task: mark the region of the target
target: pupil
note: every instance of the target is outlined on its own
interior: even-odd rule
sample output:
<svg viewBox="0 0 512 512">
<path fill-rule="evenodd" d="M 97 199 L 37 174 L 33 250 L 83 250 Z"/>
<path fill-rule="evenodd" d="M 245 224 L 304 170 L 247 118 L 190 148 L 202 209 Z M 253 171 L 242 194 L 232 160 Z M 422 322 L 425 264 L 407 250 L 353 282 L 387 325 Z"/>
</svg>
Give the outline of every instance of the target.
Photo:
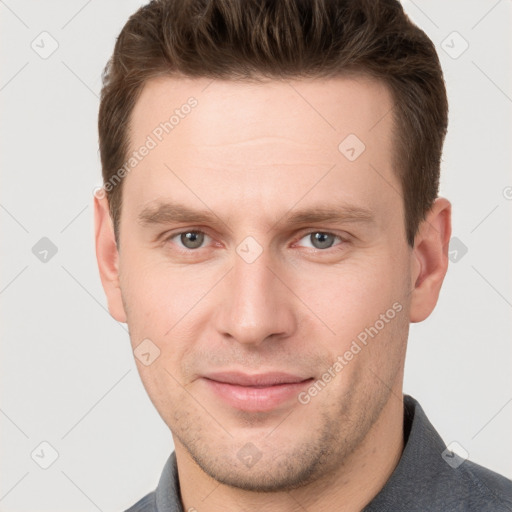
<svg viewBox="0 0 512 512">
<path fill-rule="evenodd" d="M 200 247 L 203 241 L 203 235 L 202 233 L 194 232 L 189 232 L 181 235 L 181 240 L 184 246 L 188 248 L 195 248 Z"/>
<path fill-rule="evenodd" d="M 314 240 L 313 245 L 318 248 L 327 248 L 331 246 L 332 244 L 331 235 L 325 233 L 317 232 L 319 233 L 314 233 Z"/>
</svg>

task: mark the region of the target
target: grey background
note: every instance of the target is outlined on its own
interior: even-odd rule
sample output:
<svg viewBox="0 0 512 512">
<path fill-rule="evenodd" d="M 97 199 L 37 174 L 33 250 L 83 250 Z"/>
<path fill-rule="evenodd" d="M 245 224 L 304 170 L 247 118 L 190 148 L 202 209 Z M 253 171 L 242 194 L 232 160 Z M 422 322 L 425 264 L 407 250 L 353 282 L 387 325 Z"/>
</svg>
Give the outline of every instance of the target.
<svg viewBox="0 0 512 512">
<path fill-rule="evenodd" d="M 144 2 L 136 1 L 44 1 L 0 0 L 1 76 L 0 80 L 2 185 L 0 189 L 0 218 L 3 235 L 0 286 L 1 318 L 1 454 L 0 511 L 122 511 L 155 487 L 162 468 L 172 448 L 172 437 L 147 397 L 137 373 L 125 326 L 109 316 L 94 257 L 92 190 L 101 183 L 96 123 L 102 69 L 111 53 L 115 38 L 130 14 Z M 428 320 L 411 328 L 404 390 L 418 399 L 447 443 L 456 441 L 471 459 L 512 478 L 511 310 L 512 306 L 511 259 L 512 184 L 510 143 L 512 139 L 511 0 L 419 0 L 402 2 L 410 16 L 436 43 L 444 69 L 450 101 L 450 129 L 445 146 L 441 193 L 453 202 L 452 261 L 437 308 Z M 47 470 L 39 467 L 52 461 L 46 441 L 58 452 L 58 458 Z M 39 241 L 46 236 L 58 250 L 53 256 L 48 241 Z M 58 47 L 51 56 L 46 55 L 57 42 Z"/>
</svg>

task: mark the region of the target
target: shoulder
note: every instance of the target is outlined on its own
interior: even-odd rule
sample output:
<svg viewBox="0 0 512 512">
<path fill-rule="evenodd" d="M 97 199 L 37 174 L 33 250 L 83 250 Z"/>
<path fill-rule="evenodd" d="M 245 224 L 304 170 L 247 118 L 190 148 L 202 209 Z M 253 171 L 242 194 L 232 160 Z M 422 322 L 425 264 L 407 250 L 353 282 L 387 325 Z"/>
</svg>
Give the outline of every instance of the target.
<svg viewBox="0 0 512 512">
<path fill-rule="evenodd" d="M 419 403 L 410 396 L 404 395 L 404 437 L 405 445 L 400 461 L 385 486 L 364 510 L 370 512 L 512 512 L 512 481 L 507 478 L 464 458 L 450 451 L 427 417 Z"/>
<path fill-rule="evenodd" d="M 417 472 L 420 477 L 416 482 L 416 491 L 420 486 L 425 486 L 424 503 L 428 503 L 428 493 L 432 504 L 436 504 L 434 509 L 457 512 L 512 512 L 512 481 L 507 478 L 476 463 L 461 457 L 448 448 L 428 419 L 418 402 L 410 397 L 404 397 L 406 409 L 413 418 L 411 432 L 412 443 L 416 448 L 414 455 L 424 462 L 420 464 L 411 465 L 410 469 Z"/>
<path fill-rule="evenodd" d="M 461 471 L 458 480 L 460 481 L 459 486 L 463 487 L 467 490 L 469 501 L 468 505 L 471 505 L 471 510 L 500 512 L 503 511 L 512 511 L 512 481 L 502 475 L 488 469 L 471 461 L 466 460 L 457 469 Z"/>
<path fill-rule="evenodd" d="M 156 499 L 156 495 L 155 490 L 145 496 L 132 506 L 124 512 L 157 512 Z"/>
</svg>

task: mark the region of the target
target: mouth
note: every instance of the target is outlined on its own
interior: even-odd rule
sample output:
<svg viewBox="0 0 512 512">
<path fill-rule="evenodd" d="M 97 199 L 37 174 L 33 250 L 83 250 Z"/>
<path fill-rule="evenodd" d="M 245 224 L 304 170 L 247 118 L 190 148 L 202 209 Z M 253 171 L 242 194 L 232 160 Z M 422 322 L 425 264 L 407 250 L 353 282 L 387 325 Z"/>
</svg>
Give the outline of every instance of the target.
<svg viewBox="0 0 512 512">
<path fill-rule="evenodd" d="M 236 409 L 254 412 L 260 412 L 271 411 L 296 399 L 301 390 L 313 381 L 313 377 L 306 377 L 280 372 L 275 372 L 253 375 L 236 372 L 223 372 L 210 374 L 202 377 L 202 380 L 216 397 Z"/>
</svg>

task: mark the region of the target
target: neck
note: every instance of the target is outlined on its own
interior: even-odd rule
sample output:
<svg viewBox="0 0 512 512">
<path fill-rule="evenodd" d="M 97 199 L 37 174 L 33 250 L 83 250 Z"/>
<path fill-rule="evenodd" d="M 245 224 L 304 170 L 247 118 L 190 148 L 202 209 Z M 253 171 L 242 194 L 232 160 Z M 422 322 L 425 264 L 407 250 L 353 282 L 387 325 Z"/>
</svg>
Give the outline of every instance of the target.
<svg viewBox="0 0 512 512">
<path fill-rule="evenodd" d="M 181 443 L 175 438 L 175 447 L 182 500 L 184 510 L 201 510 L 202 503 L 209 512 L 241 509 L 252 512 L 261 510 L 287 512 L 337 510 L 343 512 L 360 511 L 375 497 L 384 486 L 399 462 L 404 447 L 403 432 L 403 402 L 401 393 L 392 392 L 378 419 L 360 445 L 332 471 L 320 479 L 288 492 L 258 493 L 239 489 L 222 484 L 213 479 L 198 466 Z"/>
</svg>

